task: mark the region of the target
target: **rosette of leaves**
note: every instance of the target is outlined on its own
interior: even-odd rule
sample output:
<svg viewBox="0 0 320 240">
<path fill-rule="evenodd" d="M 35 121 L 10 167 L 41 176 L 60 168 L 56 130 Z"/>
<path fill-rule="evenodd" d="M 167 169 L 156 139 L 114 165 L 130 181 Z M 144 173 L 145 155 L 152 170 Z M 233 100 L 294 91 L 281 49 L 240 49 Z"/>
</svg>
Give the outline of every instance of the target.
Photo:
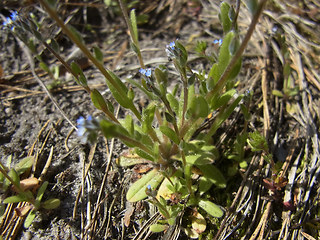
<svg viewBox="0 0 320 240">
<path fill-rule="evenodd" d="M 75 65 L 71 66 L 76 74 L 79 84 L 89 92 L 94 105 L 105 113 L 105 118 L 99 120 L 98 130 L 107 138 L 116 138 L 120 140 L 130 148 L 129 154 L 120 157 L 119 162 L 122 166 L 129 166 L 148 162 L 153 168 L 130 186 L 126 196 L 128 201 L 135 202 L 148 198 L 156 206 L 163 217 L 162 222 L 156 223 L 161 225 L 150 227 L 154 231 L 159 231 L 180 224 L 184 213 L 192 215 L 191 228 L 191 233 L 200 233 L 205 230 L 202 213 L 219 219 L 224 213 L 221 207 L 214 203 L 214 198 L 209 192 L 212 187 L 221 188 L 226 188 L 226 180 L 223 174 L 216 165 L 216 161 L 219 157 L 218 149 L 214 146 L 212 138 L 217 130 L 236 108 L 243 96 L 236 94 L 234 79 L 238 76 L 241 65 L 240 57 L 227 77 L 223 76 L 238 48 L 239 39 L 234 18 L 234 9 L 226 3 L 222 3 L 219 17 L 223 28 L 224 34 L 216 61 L 207 75 L 204 70 L 196 74 L 188 64 L 188 54 L 182 43 L 178 41 L 172 42 L 166 48 L 168 55 L 180 77 L 179 81 L 173 91 L 168 88 L 170 81 L 167 70 L 163 65 L 153 69 L 145 69 L 139 48 L 137 23 L 134 10 L 130 13 L 130 18 L 124 13 L 130 33 L 133 49 L 137 55 L 142 68 L 140 72 L 142 76 L 140 84 L 131 79 L 127 81 L 144 92 L 149 101 L 147 106 L 143 108 L 142 114 L 135 105 L 135 93 L 116 74 L 104 68 L 101 61 L 102 55 L 95 51 L 93 55 L 82 42 L 78 40 L 70 30 L 59 21 L 57 21 L 64 31 L 78 46 L 106 78 L 106 82 L 114 99 L 124 108 L 134 116 L 128 114 L 122 119 L 115 118 L 113 105 L 105 100 L 98 90 L 90 89 L 82 72 Z M 54 19 L 58 19 L 52 10 L 41 0 L 41 2 Z M 205 134 L 199 131 L 207 121 L 211 121 Z M 208 117 L 214 113 L 214 118 Z M 184 211 L 194 209 L 194 211 Z"/>
<path fill-rule="evenodd" d="M 16 214 L 20 217 L 25 217 L 24 227 L 28 228 L 31 224 L 36 215 L 36 212 L 41 209 L 54 209 L 60 206 L 60 200 L 54 198 L 42 201 L 43 196 L 46 190 L 48 185 L 48 181 L 41 182 L 35 177 L 28 178 L 21 180 L 20 177 L 30 171 L 31 168 L 34 162 L 34 156 L 30 156 L 22 159 L 12 168 L 7 167 L 1 164 L 0 169 L 0 176 L 1 188 L 4 193 L 7 194 L 11 193 L 12 196 L 6 197 L 2 202 L 1 206 L 2 210 L 4 210 L 6 204 L 25 202 L 26 204 L 21 207 L 17 207 L 14 209 Z M 11 165 L 12 158 L 10 155 L 7 160 L 7 166 Z M 1 211 L 2 215 L 4 211 Z"/>
<path fill-rule="evenodd" d="M 106 120 L 99 122 L 105 136 L 119 138 L 132 149 L 117 160 L 120 165 L 125 166 L 148 163 L 153 166 L 151 170 L 130 186 L 126 196 L 128 201 L 135 202 L 146 199 L 156 205 L 164 219 L 151 226 L 151 230 L 156 232 L 165 230 L 176 224 L 180 214 L 186 209 L 199 209 L 194 211 L 186 211 L 191 216 L 192 222 L 187 231 L 189 235 L 197 236 L 205 230 L 205 222 L 202 214 L 206 213 L 213 217 L 218 218 L 222 217 L 224 213 L 221 207 L 213 202 L 209 192 L 212 187 L 226 188 L 226 178 L 214 163 L 219 157 L 219 152 L 213 144 L 212 137 L 220 126 L 230 115 L 238 105 L 243 96 L 236 94 L 233 81 L 238 74 L 241 66 L 241 59 L 238 61 L 227 80 L 223 82 L 219 81 L 222 74 L 230 62 L 236 50 L 238 42 L 237 32 L 228 25 L 227 21 L 232 22 L 230 18 L 231 7 L 224 2 L 221 6 L 220 18 L 224 27 L 224 37 L 219 51 L 218 60 L 211 69 L 207 76 L 203 71 L 199 74 L 194 73 L 188 65 L 188 53 L 180 41 L 171 42 L 167 47 L 168 55 L 180 76 L 180 81 L 172 91 L 168 91 L 168 74 L 165 66 L 160 66 L 151 71 L 147 69 L 142 69 L 142 83 L 140 88 L 150 97 L 149 103 L 142 112 L 141 120 L 136 123 L 130 115 L 116 123 Z M 208 115 L 215 111 L 215 119 L 210 118 L 211 124 L 206 133 L 195 134 L 202 125 L 209 120 Z"/>
</svg>

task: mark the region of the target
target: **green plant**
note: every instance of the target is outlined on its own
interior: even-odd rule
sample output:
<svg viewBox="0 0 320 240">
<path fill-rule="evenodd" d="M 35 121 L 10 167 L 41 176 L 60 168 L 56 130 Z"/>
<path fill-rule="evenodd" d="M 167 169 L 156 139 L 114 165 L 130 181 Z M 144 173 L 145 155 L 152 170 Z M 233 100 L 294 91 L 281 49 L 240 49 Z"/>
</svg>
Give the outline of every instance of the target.
<svg viewBox="0 0 320 240">
<path fill-rule="evenodd" d="M 299 87 L 295 85 L 294 81 L 295 77 L 294 76 L 294 72 L 291 66 L 292 65 L 292 61 L 290 58 L 290 54 L 288 46 L 288 44 L 286 41 L 285 36 L 276 31 L 275 34 L 275 41 L 277 41 L 280 46 L 280 48 L 276 53 L 278 54 L 278 58 L 281 60 L 281 64 L 279 68 L 280 68 L 282 64 L 283 83 L 283 87 L 281 90 L 275 89 L 272 92 L 273 95 L 283 98 L 287 100 L 297 95 L 299 91 Z"/>
<path fill-rule="evenodd" d="M 29 171 L 32 166 L 34 161 L 34 157 L 30 156 L 22 159 L 12 168 L 5 167 L 0 161 L 0 177 L 1 189 L 5 192 L 9 190 L 9 186 L 12 185 L 11 191 L 15 192 L 17 194 L 8 197 L 3 200 L 1 204 L 6 204 L 22 202 L 27 202 L 28 204 L 21 207 L 16 207 L 15 211 L 18 216 L 26 216 L 26 218 L 23 225 L 27 228 L 31 225 L 36 213 L 40 209 L 53 209 L 59 207 L 60 203 L 60 199 L 49 199 L 45 201 L 41 201 L 46 190 L 48 185 L 48 181 L 41 182 L 36 178 L 33 177 L 22 180 L 20 180 L 20 176 Z M 7 160 L 7 166 L 11 165 L 12 158 L 10 155 Z"/>
<path fill-rule="evenodd" d="M 103 66 L 101 52 L 97 47 L 90 51 L 73 28 L 65 25 L 57 15 L 53 7 L 44 0 L 39 0 L 44 8 L 57 23 L 63 31 L 83 52 L 101 72 L 105 76 L 106 82 L 114 98 L 128 113 L 124 119 L 115 118 L 114 109 L 110 102 L 106 101 L 97 89 L 91 89 L 84 74 L 79 66 L 75 62 L 70 65 L 61 61 L 73 75 L 77 83 L 83 87 L 90 95 L 94 106 L 102 111 L 106 116 L 96 119 L 90 116 L 86 119 L 82 118 L 78 119 L 78 133 L 83 142 L 95 140 L 99 132 L 107 138 L 117 138 L 129 147 L 133 157 L 121 156 L 120 163 L 124 166 L 136 165 L 142 159 L 152 164 L 153 168 L 140 179 L 131 185 L 126 196 L 128 201 L 134 202 L 147 199 L 157 207 L 164 218 L 157 223 L 151 226 L 151 230 L 156 232 L 165 230 L 179 223 L 178 219 L 182 218 L 186 208 L 191 209 L 188 213 L 191 221 L 186 227 L 186 231 L 189 236 L 195 237 L 205 231 L 206 225 L 203 214 L 216 218 L 223 217 L 224 209 L 215 203 L 215 197 L 209 194 L 209 190 L 214 186 L 218 188 L 225 188 L 227 183 L 225 176 L 217 166 L 216 162 L 219 158 L 219 151 L 214 145 L 213 137 L 218 129 L 228 118 L 241 101 L 244 95 L 237 93 L 234 80 L 238 75 L 242 65 L 241 57 L 254 29 L 266 1 L 249 1 L 257 4 L 250 5 L 252 9 L 253 17 L 252 23 L 242 43 L 237 31 L 236 12 L 229 4 L 222 2 L 219 16 L 223 30 L 223 39 L 219 40 L 219 51 L 217 56 L 209 56 L 209 60 L 214 62 L 208 74 L 203 69 L 197 73 L 191 69 L 188 63 L 188 54 L 183 44 L 179 41 L 172 42 L 166 46 L 167 55 L 179 74 L 179 82 L 172 91 L 168 90 L 169 77 L 165 66 L 159 66 L 154 69 L 145 67 L 138 42 L 138 31 L 135 11 L 131 10 L 129 18 L 121 1 L 118 1 L 124 16 L 130 32 L 132 49 L 137 55 L 140 65 L 141 83 L 137 83 L 130 79 L 126 81 L 141 90 L 149 101 L 147 106 L 140 112 L 134 103 L 135 93 L 132 89 L 127 87 L 118 76 Z M 244 131 L 243 138 L 239 137 L 237 149 L 240 155 L 239 159 L 243 161 L 243 150 L 247 137 Z M 211 123 L 206 133 L 199 131 L 207 121 Z M 204 53 L 206 45 L 201 42 L 198 47 L 198 52 Z M 32 30 L 35 35 L 39 34 L 35 26 Z M 53 49 L 52 53 L 60 60 Z M 37 39 L 44 42 L 38 35 Z"/>
<path fill-rule="evenodd" d="M 190 214 L 191 226 L 185 230 L 189 236 L 196 237 L 205 230 L 206 224 L 202 215 L 204 211 L 213 217 L 219 218 L 223 216 L 223 209 L 212 201 L 212 197 L 207 193 L 214 184 L 218 188 L 226 188 L 226 180 L 223 174 L 214 164 L 220 155 L 212 143 L 212 137 L 220 126 L 230 115 L 244 96 L 236 94 L 233 81 L 239 73 L 241 66 L 241 53 L 244 49 L 242 43 L 241 47 L 236 29 L 236 24 L 232 24 L 232 17 L 233 9 L 226 3 L 222 3 L 220 17 L 224 31 L 224 36 L 220 43 L 219 54 L 208 75 L 203 71 L 199 74 L 193 72 L 188 65 L 188 53 L 180 41 L 171 42 L 166 48 L 167 55 L 174 65 L 180 76 L 180 82 L 173 91 L 169 92 L 167 86 L 169 81 L 166 67 L 160 66 L 154 69 L 144 67 L 138 42 L 138 32 L 135 19 L 135 12 L 131 11 L 130 18 L 124 13 L 127 24 L 131 34 L 132 48 L 137 55 L 142 67 L 139 72 L 142 76 L 141 86 L 137 85 L 149 98 L 149 105 L 143 110 L 142 115 L 137 122 L 129 115 L 117 122 L 106 119 L 95 120 L 101 126 L 96 125 L 94 132 L 100 129 L 107 138 L 118 138 L 131 148 L 131 157 L 123 156 L 120 161 L 123 166 L 133 165 L 140 162 L 140 158 L 148 161 L 153 164 L 153 169 L 132 185 L 127 193 L 127 199 L 132 202 L 139 201 L 149 197 L 149 201 L 155 205 L 164 218 L 149 228 L 156 233 L 165 230 L 176 224 L 180 214 L 187 207 L 194 209 Z M 215 117 L 206 134 L 196 132 L 206 120 L 210 112 L 215 112 Z M 85 123 L 79 125 L 80 134 L 86 138 L 91 134 L 93 128 L 88 128 L 92 123 L 91 116 Z M 124 107 L 131 104 L 134 98 L 132 93 L 123 86 L 125 93 L 129 96 L 130 103 L 123 99 L 117 101 Z M 243 137 L 239 139 L 238 150 L 243 159 L 243 150 L 248 135 L 244 133 Z M 94 102 L 97 107 L 101 109 L 107 104 L 99 97 Z M 206 45 L 202 43 L 198 48 L 198 52 L 204 52 Z M 197 176 L 197 181 L 192 180 Z M 86 128 L 87 134 L 83 134 Z M 116 92 L 115 98 L 119 97 Z M 215 58 L 211 56 L 210 60 Z M 116 79 L 115 75 L 111 76 Z"/>
</svg>

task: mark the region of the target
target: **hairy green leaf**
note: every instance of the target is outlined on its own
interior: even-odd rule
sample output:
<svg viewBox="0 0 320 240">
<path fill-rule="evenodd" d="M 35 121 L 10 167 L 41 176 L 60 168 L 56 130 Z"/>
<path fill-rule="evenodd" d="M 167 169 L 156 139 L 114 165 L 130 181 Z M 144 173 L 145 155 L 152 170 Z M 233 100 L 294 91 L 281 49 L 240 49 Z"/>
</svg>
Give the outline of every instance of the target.
<svg viewBox="0 0 320 240">
<path fill-rule="evenodd" d="M 22 194 L 24 193 L 13 196 L 8 197 L 2 201 L 4 202 L 2 203 L 13 203 L 24 202 L 28 200 L 28 196 L 27 198 L 26 194 Z"/>
<path fill-rule="evenodd" d="M 81 86 L 87 86 L 87 80 L 80 66 L 74 61 L 73 61 L 70 66 L 73 71 L 77 76 L 76 78 L 75 76 L 75 81 Z"/>
<path fill-rule="evenodd" d="M 206 165 L 212 163 L 213 160 L 209 158 L 212 156 L 209 154 L 204 153 L 202 154 L 195 154 L 186 156 L 186 161 L 188 164 L 200 166 L 201 165 Z"/>
<path fill-rule="evenodd" d="M 209 214 L 214 217 L 218 218 L 222 217 L 224 213 L 223 212 L 221 208 L 217 205 L 206 199 L 200 199 L 198 203 L 199 207 L 206 211 Z"/>
<path fill-rule="evenodd" d="M 205 137 L 205 140 L 208 141 L 213 135 L 216 131 L 221 125 L 231 114 L 237 106 L 243 97 L 243 95 L 240 95 L 227 107 L 222 111 L 221 110 L 215 119 L 208 133 Z"/>
<path fill-rule="evenodd" d="M 133 104 L 131 100 L 128 98 L 127 94 L 128 90 L 124 83 L 119 79 L 120 78 L 110 71 L 108 71 L 108 72 L 113 79 L 116 84 L 117 84 L 119 91 L 110 83 L 108 79 L 105 79 L 110 90 L 113 96 L 120 105 L 125 108 L 131 108 Z"/>
<path fill-rule="evenodd" d="M 137 42 L 138 40 L 138 33 L 137 22 L 136 18 L 135 9 L 132 9 L 130 13 L 130 21 L 133 31 L 134 36 L 133 37 Z"/>
<path fill-rule="evenodd" d="M 150 155 L 144 151 L 138 148 L 135 148 L 135 151 L 137 154 L 138 155 L 144 159 L 149 160 L 153 162 L 154 160 L 153 156 Z"/>
<path fill-rule="evenodd" d="M 258 8 L 258 0 L 247 0 L 246 3 L 249 10 L 252 15 L 256 15 L 255 14 Z"/>
<path fill-rule="evenodd" d="M 198 168 L 202 171 L 203 175 L 203 180 L 211 182 L 220 188 L 225 188 L 227 183 L 226 180 L 223 175 L 218 168 L 211 164 L 209 165 L 199 165 Z M 201 179 L 200 181 L 200 186 L 201 184 Z"/>
<path fill-rule="evenodd" d="M 34 156 L 30 156 L 26 157 L 20 160 L 14 167 L 14 168 L 16 171 L 18 175 L 20 175 L 24 173 L 32 167 L 34 160 Z"/>
<path fill-rule="evenodd" d="M 15 184 L 20 186 L 20 178 L 18 174 L 15 169 L 11 169 L 8 174 L 12 179 L 13 180 Z"/>
<path fill-rule="evenodd" d="M 148 130 L 152 128 L 152 124 L 154 119 L 155 109 L 156 111 L 156 105 L 154 103 L 150 103 L 147 108 L 146 107 L 143 111 L 142 118 L 143 118 L 142 127 L 143 132 L 148 132 Z"/>
<path fill-rule="evenodd" d="M 178 115 L 179 111 L 179 103 L 177 99 L 170 93 L 168 93 L 167 92 L 166 97 L 168 101 L 170 106 L 176 115 Z"/>
<path fill-rule="evenodd" d="M 101 110 L 106 109 L 108 110 L 108 106 L 105 101 L 103 97 L 97 89 L 93 89 L 90 94 L 90 95 L 92 102 L 97 109 Z"/>
<path fill-rule="evenodd" d="M 134 123 L 132 118 L 131 115 L 126 115 L 126 116 L 123 122 L 123 125 L 127 130 L 130 134 L 132 137 L 134 134 Z"/>
<path fill-rule="evenodd" d="M 158 224 L 152 224 L 149 229 L 150 229 L 150 231 L 155 233 L 162 232 L 167 229 L 168 229 L 169 226 L 168 225 Z"/>
<path fill-rule="evenodd" d="M 94 46 L 93 48 L 94 52 L 94 55 L 97 60 L 102 63 L 103 61 L 103 54 L 99 47 Z"/>
<path fill-rule="evenodd" d="M 78 40 L 79 41 L 83 43 L 84 43 L 84 41 L 81 34 L 77 29 L 70 25 L 67 26 L 68 28 L 72 33 Z"/>
<path fill-rule="evenodd" d="M 232 22 L 229 16 L 230 5 L 226 2 L 222 2 L 220 6 L 220 9 L 219 18 L 223 28 L 224 33 L 225 33 L 229 32 L 232 28 Z"/>
<path fill-rule="evenodd" d="M 109 138 L 118 137 L 121 135 L 128 136 L 129 134 L 126 129 L 125 129 L 120 125 L 112 122 L 105 119 L 104 119 L 100 121 L 100 126 L 103 133 L 106 138 Z"/>
<path fill-rule="evenodd" d="M 24 226 L 25 228 L 29 228 L 32 223 L 32 222 L 34 219 L 36 215 L 36 211 L 35 210 L 31 210 L 26 218 L 24 222 Z"/>
<path fill-rule="evenodd" d="M 59 199 L 53 198 L 54 199 L 50 199 L 45 201 L 41 204 L 41 207 L 45 208 L 43 209 L 48 209 L 48 210 L 57 208 L 59 207 L 61 202 L 60 201 Z"/>
<path fill-rule="evenodd" d="M 136 182 L 132 184 L 127 193 L 126 197 L 129 202 L 136 202 L 142 200 L 147 197 L 146 190 L 149 184 L 150 185 L 151 189 L 156 189 L 157 187 L 162 181 L 164 177 L 163 176 L 157 169 L 153 169 Z"/>
<path fill-rule="evenodd" d="M 180 140 L 175 131 L 167 126 L 160 126 L 160 131 L 165 135 L 171 140 L 178 145 L 179 145 Z"/>
<path fill-rule="evenodd" d="M 203 96 L 199 95 L 192 99 L 192 100 L 189 104 L 188 114 L 192 116 L 192 117 L 196 119 L 200 118 L 204 118 L 208 116 L 209 111 L 209 107 L 207 102 L 205 98 Z"/>
<path fill-rule="evenodd" d="M 48 181 L 45 181 L 40 187 L 38 190 L 36 200 L 39 200 L 37 201 L 41 202 L 41 200 L 45 191 L 46 190 L 48 185 Z"/>
</svg>

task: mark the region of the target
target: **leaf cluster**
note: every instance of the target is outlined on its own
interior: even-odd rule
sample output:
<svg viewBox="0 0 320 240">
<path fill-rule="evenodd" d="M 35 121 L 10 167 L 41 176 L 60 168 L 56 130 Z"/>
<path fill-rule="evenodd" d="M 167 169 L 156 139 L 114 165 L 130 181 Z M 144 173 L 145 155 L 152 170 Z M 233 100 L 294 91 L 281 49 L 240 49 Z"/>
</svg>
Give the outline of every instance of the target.
<svg viewBox="0 0 320 240">
<path fill-rule="evenodd" d="M 179 223 L 186 209 L 192 209 L 192 226 L 187 227 L 189 235 L 196 236 L 205 231 L 204 217 L 219 218 L 224 215 L 223 208 L 214 203 L 215 197 L 210 195 L 212 187 L 226 189 L 227 181 L 223 172 L 218 168 L 217 161 L 220 156 L 219 151 L 214 145 L 213 137 L 217 131 L 239 105 L 244 96 L 236 91 L 236 80 L 239 74 L 242 64 L 240 46 L 240 39 L 236 19 L 236 13 L 232 6 L 225 2 L 221 4 L 219 16 L 223 31 L 223 36 L 216 56 L 209 56 L 208 60 L 216 60 L 208 72 L 204 70 L 196 71 L 192 70 L 188 62 L 188 53 L 181 41 L 171 42 L 165 49 L 179 76 L 179 81 L 173 90 L 169 90 L 170 76 L 165 66 L 159 66 L 154 69 L 146 68 L 143 61 L 138 40 L 139 36 L 135 11 L 131 11 L 129 17 L 123 6 L 123 2 L 119 0 L 119 6 L 124 16 L 130 32 L 132 50 L 136 53 L 140 64 L 141 81 L 137 82 L 133 79 L 127 79 L 127 83 L 114 73 L 103 66 L 103 53 L 97 48 L 89 51 L 80 36 L 70 27 L 65 26 L 54 11 L 46 2 L 41 0 L 45 9 L 66 34 L 105 76 L 106 84 L 117 103 L 129 113 L 122 119 L 115 118 L 114 107 L 111 102 L 107 101 L 97 89 L 91 89 L 80 67 L 74 63 L 68 68 L 73 74 L 77 83 L 88 92 L 95 107 L 103 112 L 105 116 L 98 120 L 99 124 L 98 128 L 93 130 L 99 131 L 107 138 L 116 138 L 120 140 L 130 148 L 130 154 L 122 156 L 119 161 L 123 166 L 129 166 L 146 162 L 152 165 L 152 169 L 130 186 L 126 196 L 128 201 L 134 202 L 147 199 L 157 207 L 164 219 L 150 228 L 154 231 L 161 231 Z M 244 157 L 244 149 L 248 136 L 245 131 L 237 140 L 234 149 L 238 154 L 232 158 L 242 164 Z M 142 90 L 148 100 L 148 104 L 140 112 L 135 104 L 135 93 L 129 84 Z M 248 144 L 254 149 L 265 149 L 265 143 L 256 135 L 251 135 Z M 197 50 L 200 54 L 204 54 L 207 45 L 199 42 Z M 247 109 L 243 104 L 242 109 L 246 119 L 250 117 Z M 249 6 L 253 14 L 255 13 L 254 1 L 249 1 Z M 110 0 L 105 3 L 111 4 Z"/>
<path fill-rule="evenodd" d="M 40 209 L 54 209 L 60 206 L 60 200 L 54 198 L 42 201 L 43 196 L 46 190 L 48 185 L 48 181 L 40 182 L 36 177 L 28 178 L 21 180 L 20 176 L 26 174 L 31 168 L 33 164 L 34 160 L 34 156 L 30 156 L 22 159 L 13 167 L 9 168 L 5 166 L 1 163 L 0 170 L 0 178 L 1 188 L 3 191 L 8 193 L 11 189 L 12 195 L 2 200 L 1 207 L 1 214 L 5 213 L 4 212 L 5 204 L 17 203 L 24 202 L 29 203 L 21 207 L 15 209 L 16 213 L 21 217 L 26 217 L 23 225 L 27 228 L 31 225 L 36 213 Z M 10 155 L 7 159 L 7 166 L 11 165 L 12 158 Z M 9 188 L 11 186 L 10 190 Z"/>
</svg>

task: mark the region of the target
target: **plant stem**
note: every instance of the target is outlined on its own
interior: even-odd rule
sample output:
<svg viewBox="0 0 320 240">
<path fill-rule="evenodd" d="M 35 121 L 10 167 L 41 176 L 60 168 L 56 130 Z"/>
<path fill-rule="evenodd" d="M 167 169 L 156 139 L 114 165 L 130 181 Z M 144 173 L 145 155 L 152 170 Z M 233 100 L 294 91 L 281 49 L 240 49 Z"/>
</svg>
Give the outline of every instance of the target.
<svg viewBox="0 0 320 240">
<path fill-rule="evenodd" d="M 267 0 L 262 0 L 257 9 L 256 13 L 253 17 L 252 21 L 250 25 L 247 33 L 239 48 L 228 65 L 224 72 L 215 86 L 207 95 L 206 98 L 207 100 L 212 98 L 215 94 L 219 94 L 222 89 L 225 85 L 231 72 L 231 71 L 237 62 L 241 57 L 252 35 L 256 25 L 263 10 L 265 4 L 266 4 Z"/>
<path fill-rule="evenodd" d="M 139 148 L 152 156 L 153 156 L 153 152 L 150 149 L 140 142 L 137 141 L 127 136 L 120 134 L 117 136 L 116 137 L 125 142 L 131 143 L 133 145 Z"/>
<path fill-rule="evenodd" d="M 190 195 L 190 196 L 194 196 L 192 189 L 192 183 L 191 178 L 189 174 L 186 174 L 187 170 L 187 164 L 184 151 L 181 148 L 180 152 L 182 160 L 184 172 L 185 177 L 186 181 L 187 188 Z"/>
<path fill-rule="evenodd" d="M 184 96 L 184 98 L 183 109 L 181 123 L 181 128 L 183 127 L 184 123 L 185 115 L 187 110 L 188 102 L 188 87 L 187 89 L 188 84 L 186 79 L 183 79 Z"/>
<path fill-rule="evenodd" d="M 113 121 L 119 124 L 121 123 L 118 121 L 118 120 L 110 110 L 109 112 L 109 109 L 103 106 L 102 106 L 101 110 Z"/>
<path fill-rule="evenodd" d="M 131 21 L 130 20 L 128 15 L 126 6 L 124 5 L 122 0 L 118 0 L 118 3 L 123 15 L 128 28 L 130 32 L 131 41 L 133 42 L 137 49 L 137 54 L 140 65 L 142 68 L 146 68 L 145 67 L 142 57 L 138 40 L 135 35 L 134 32 Z"/>
<path fill-rule="evenodd" d="M 152 197 L 154 205 L 156 205 L 159 209 L 163 210 L 161 212 L 167 216 L 163 216 L 167 219 L 171 218 L 170 217 L 170 215 L 168 211 L 159 201 L 156 197 Z"/>
<path fill-rule="evenodd" d="M 54 10 L 47 4 L 45 0 L 39 0 L 41 4 L 45 9 L 47 11 L 51 18 L 53 18 L 63 31 L 79 48 L 91 61 L 94 64 L 110 83 L 121 95 L 126 96 L 126 94 L 119 86 L 112 77 L 107 71 L 104 67 L 92 54 L 88 49 L 67 27 L 64 23 L 58 16 Z M 141 119 L 141 115 L 132 102 L 130 109 L 136 116 L 140 121 Z"/>
<path fill-rule="evenodd" d="M 65 61 L 64 60 L 61 56 L 44 41 L 41 41 L 42 44 L 56 57 L 67 70 L 70 73 L 76 78 L 78 79 L 78 78 L 77 74 L 73 71 L 67 62 Z M 83 86 L 85 90 L 89 93 L 91 92 L 90 88 L 87 86 Z"/>
<path fill-rule="evenodd" d="M 165 97 L 161 97 L 161 99 L 165 105 L 170 114 L 174 119 L 174 122 L 172 123 L 175 131 L 177 135 L 179 138 L 180 139 L 179 129 L 178 128 L 174 113 L 169 103 Z"/>
<path fill-rule="evenodd" d="M 15 182 L 7 173 L 4 169 L 5 169 L 5 167 L 0 161 L 0 171 L 5 177 L 6 178 L 13 184 L 18 192 L 18 193 L 22 193 L 23 191 L 20 186 L 20 185 Z"/>
<path fill-rule="evenodd" d="M 241 1 L 240 0 L 236 0 L 236 5 L 235 16 L 232 23 L 233 27 L 233 29 L 235 29 L 239 14 L 240 10 Z"/>
<path fill-rule="evenodd" d="M 187 89 L 188 83 L 185 69 L 189 67 L 187 66 L 184 67 L 186 68 L 180 68 L 180 64 L 178 63 L 176 59 L 174 59 L 173 62 L 174 65 L 177 70 L 178 68 L 183 84 L 184 97 L 183 108 L 181 120 L 181 127 L 183 127 L 184 123 L 185 115 L 187 110 L 188 102 L 188 87 Z"/>
<path fill-rule="evenodd" d="M 26 43 L 22 41 L 19 37 L 17 37 L 18 43 L 22 45 L 22 44 L 26 44 L 24 45 L 28 47 L 27 48 L 23 47 L 22 48 L 26 55 L 29 62 L 30 68 L 31 68 L 31 72 L 34 77 L 38 82 L 40 86 L 41 86 L 53 103 L 58 110 L 61 114 L 69 123 L 76 131 L 77 129 L 77 128 L 66 114 L 61 108 L 50 92 L 47 87 L 41 79 L 40 79 L 35 70 L 35 65 L 33 57 L 31 55 L 30 49 Z"/>
</svg>

